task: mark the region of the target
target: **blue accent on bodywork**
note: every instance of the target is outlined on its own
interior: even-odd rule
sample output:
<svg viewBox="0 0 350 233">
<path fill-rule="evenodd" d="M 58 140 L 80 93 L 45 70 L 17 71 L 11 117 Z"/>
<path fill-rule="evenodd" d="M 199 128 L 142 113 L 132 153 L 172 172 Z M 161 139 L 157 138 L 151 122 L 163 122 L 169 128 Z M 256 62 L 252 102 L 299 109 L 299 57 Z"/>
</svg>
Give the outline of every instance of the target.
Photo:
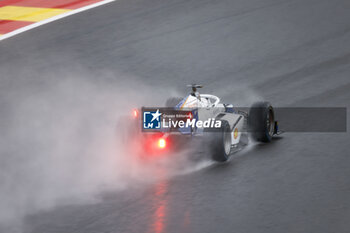
<svg viewBox="0 0 350 233">
<path fill-rule="evenodd" d="M 225 112 L 231 113 L 235 113 L 235 111 L 232 105 L 230 107 L 228 104 L 224 104 L 225 108 Z"/>
<path fill-rule="evenodd" d="M 187 96 L 180 101 L 175 107 L 175 109 L 180 109 L 181 107 L 187 99 L 189 96 L 188 94 Z"/>
</svg>

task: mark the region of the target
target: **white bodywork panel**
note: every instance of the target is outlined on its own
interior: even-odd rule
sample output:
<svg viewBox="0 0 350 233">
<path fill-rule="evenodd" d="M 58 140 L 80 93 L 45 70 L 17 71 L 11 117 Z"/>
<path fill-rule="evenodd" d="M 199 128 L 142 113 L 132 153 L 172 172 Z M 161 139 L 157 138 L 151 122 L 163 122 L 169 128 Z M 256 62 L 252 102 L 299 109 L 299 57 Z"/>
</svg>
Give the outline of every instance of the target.
<svg viewBox="0 0 350 233">
<path fill-rule="evenodd" d="M 202 94 L 197 97 L 190 94 L 179 109 L 188 108 L 198 108 L 198 120 L 206 120 L 210 118 L 216 118 L 219 114 L 223 114 L 220 116 L 220 120 L 226 120 L 229 124 L 231 128 L 231 145 L 235 145 L 239 143 L 241 135 L 243 131 L 244 123 L 244 116 L 240 114 L 233 113 L 229 113 L 225 111 L 225 106 L 220 103 L 220 99 L 213 95 L 206 94 Z"/>
</svg>

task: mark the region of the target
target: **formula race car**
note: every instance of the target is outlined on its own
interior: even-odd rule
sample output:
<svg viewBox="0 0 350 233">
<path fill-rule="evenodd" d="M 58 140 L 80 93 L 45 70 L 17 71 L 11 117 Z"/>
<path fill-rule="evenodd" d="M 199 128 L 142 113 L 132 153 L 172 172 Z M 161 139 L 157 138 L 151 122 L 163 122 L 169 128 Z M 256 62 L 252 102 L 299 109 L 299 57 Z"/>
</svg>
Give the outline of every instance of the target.
<svg viewBox="0 0 350 233">
<path fill-rule="evenodd" d="M 255 140 L 260 142 L 267 143 L 271 141 L 274 135 L 279 134 L 278 127 L 273 108 L 269 102 L 260 102 L 254 103 L 247 111 L 236 109 L 230 104 L 225 104 L 221 103 L 219 97 L 208 94 L 201 94 L 196 90 L 203 87 L 201 85 L 194 84 L 188 85 L 192 90 L 185 98 L 169 98 L 166 102 L 164 108 L 148 108 L 134 109 L 132 119 L 122 121 L 125 130 L 123 131 L 124 144 L 134 151 L 137 148 L 139 154 L 145 155 L 150 154 L 164 154 L 181 150 L 185 148 L 195 148 L 201 150 L 206 150 L 214 160 L 223 162 L 228 160 L 231 154 L 242 149 L 248 142 L 248 134 Z M 130 145 L 133 141 L 134 145 Z"/>
</svg>

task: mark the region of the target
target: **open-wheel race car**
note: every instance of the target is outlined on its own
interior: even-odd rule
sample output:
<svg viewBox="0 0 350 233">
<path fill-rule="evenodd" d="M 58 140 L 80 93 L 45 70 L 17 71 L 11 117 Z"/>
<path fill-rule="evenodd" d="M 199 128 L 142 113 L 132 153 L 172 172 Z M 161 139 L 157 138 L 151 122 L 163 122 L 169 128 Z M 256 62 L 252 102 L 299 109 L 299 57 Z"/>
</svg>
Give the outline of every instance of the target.
<svg viewBox="0 0 350 233">
<path fill-rule="evenodd" d="M 133 119 L 123 120 L 124 132 L 123 131 L 124 144 L 133 150 L 138 150 L 138 153 L 145 155 L 150 154 L 164 154 L 179 151 L 185 148 L 194 147 L 198 150 L 204 150 L 209 153 L 212 159 L 223 162 L 228 160 L 233 153 L 240 150 L 249 143 L 248 136 L 259 142 L 267 143 L 271 141 L 274 135 L 279 134 L 278 127 L 273 108 L 269 102 L 256 102 L 246 111 L 237 109 L 230 104 L 221 103 L 220 98 L 214 95 L 208 94 L 200 94 L 197 89 L 202 87 L 201 85 L 193 84 L 188 86 L 193 90 L 188 95 L 183 98 L 169 98 L 165 104 L 165 108 L 149 108 L 133 109 Z"/>
</svg>

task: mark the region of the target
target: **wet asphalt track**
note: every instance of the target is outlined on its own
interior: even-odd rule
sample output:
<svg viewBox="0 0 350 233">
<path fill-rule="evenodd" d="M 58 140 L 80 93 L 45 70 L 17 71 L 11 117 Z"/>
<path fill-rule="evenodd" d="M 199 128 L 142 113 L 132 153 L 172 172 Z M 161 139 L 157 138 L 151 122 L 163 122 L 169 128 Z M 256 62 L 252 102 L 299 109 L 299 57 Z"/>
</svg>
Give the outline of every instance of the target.
<svg viewBox="0 0 350 233">
<path fill-rule="evenodd" d="M 187 83 L 196 82 L 206 85 L 206 91 L 215 93 L 218 89 L 228 102 L 238 97 L 230 92 L 235 88 L 249 89 L 278 106 L 350 106 L 350 2 L 346 0 L 306 0 L 302 1 L 262 0 L 188 0 L 121 0 L 57 21 L 0 42 L 0 69 L 2 74 L 1 87 L 2 96 L 15 91 L 17 87 L 46 86 L 35 75 L 41 71 L 54 73 L 60 70 L 75 70 L 77 63 L 98 76 L 100 71 L 121 72 L 141 77 L 146 84 L 164 87 L 170 86 L 180 89 Z M 133 188 L 119 193 L 109 194 L 98 204 L 58 207 L 50 211 L 29 216 L 25 223 L 24 232 L 54 233 L 151 232 L 214 232 L 263 233 L 300 232 L 344 233 L 350 230 L 350 164 L 349 133 L 288 133 L 269 145 L 258 145 L 226 164 L 214 165 L 186 175 L 178 176 L 140 188 Z M 126 80 L 113 80 L 114 84 Z"/>
</svg>

